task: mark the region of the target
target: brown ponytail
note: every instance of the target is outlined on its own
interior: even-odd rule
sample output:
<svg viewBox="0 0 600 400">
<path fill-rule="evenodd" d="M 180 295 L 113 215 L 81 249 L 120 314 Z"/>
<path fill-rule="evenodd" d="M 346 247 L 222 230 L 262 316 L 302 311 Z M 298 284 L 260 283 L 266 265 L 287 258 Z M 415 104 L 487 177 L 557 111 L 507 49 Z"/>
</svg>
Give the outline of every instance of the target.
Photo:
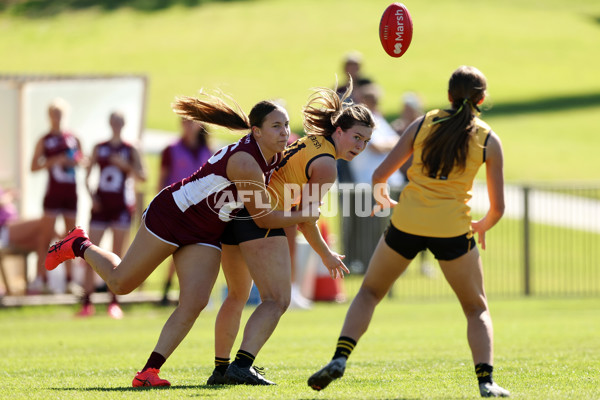
<svg viewBox="0 0 600 400">
<path fill-rule="evenodd" d="M 485 96 L 487 83 L 484 75 L 474 67 L 462 66 L 454 71 L 450 79 L 448 93 L 452 100 L 452 111 L 449 116 L 433 121 L 433 125 L 439 124 L 437 129 L 425 139 L 423 145 L 422 160 L 425 170 L 430 177 L 441 178 L 447 177 L 455 166 L 464 171 L 470 142 L 475 132 L 474 118 L 479 112 L 477 105 Z"/>
<path fill-rule="evenodd" d="M 233 107 L 219 97 L 204 92 L 200 92 L 203 99 L 191 97 L 181 97 L 176 99 L 172 106 L 173 111 L 177 114 L 185 118 L 201 122 L 221 126 L 233 130 L 249 130 L 253 126 L 261 127 L 266 116 L 272 111 L 282 107 L 271 101 L 262 101 L 253 106 L 249 116 L 245 114 L 237 102 L 229 97 Z"/>
<path fill-rule="evenodd" d="M 350 100 L 346 103 L 352 92 L 352 80 L 350 77 L 348 88 L 341 98 L 334 90 L 322 87 L 316 88 L 314 92 L 309 98 L 306 104 L 303 108 L 303 123 L 306 134 L 310 134 L 328 136 L 334 133 L 338 126 L 344 131 L 358 124 L 373 128 L 375 125 L 373 117 L 367 107 L 361 104 L 352 104 Z"/>
<path fill-rule="evenodd" d="M 172 104 L 172 108 L 175 113 L 185 118 L 201 122 L 217 125 L 233 130 L 245 130 L 250 129 L 249 119 L 238 104 L 232 100 L 234 107 L 232 107 L 216 96 L 201 92 L 200 95 L 204 98 L 184 97 L 177 98 Z"/>
</svg>

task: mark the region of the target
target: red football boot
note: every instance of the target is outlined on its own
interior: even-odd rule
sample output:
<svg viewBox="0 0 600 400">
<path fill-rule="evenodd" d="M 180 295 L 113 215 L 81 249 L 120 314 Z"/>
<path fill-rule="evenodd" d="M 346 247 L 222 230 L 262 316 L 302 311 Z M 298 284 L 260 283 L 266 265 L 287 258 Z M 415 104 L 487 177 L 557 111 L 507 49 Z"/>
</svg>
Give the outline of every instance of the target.
<svg viewBox="0 0 600 400">
<path fill-rule="evenodd" d="M 161 371 L 154 368 L 150 368 L 142 372 L 138 372 L 132 382 L 133 387 L 154 387 L 169 386 L 171 385 L 169 381 L 160 378 L 157 374 Z"/>
<path fill-rule="evenodd" d="M 58 265 L 67 260 L 75 258 L 72 248 L 73 240 L 81 237 L 89 240 L 86 232 L 78 226 L 72 229 L 63 240 L 59 241 L 52 245 L 48 251 L 45 261 L 45 268 L 48 270 L 54 270 Z"/>
<path fill-rule="evenodd" d="M 84 317 L 82 318 L 94 316 L 95 312 L 95 308 L 93 304 L 88 303 L 88 304 L 83 305 L 81 309 L 76 315 L 78 317 Z"/>
</svg>

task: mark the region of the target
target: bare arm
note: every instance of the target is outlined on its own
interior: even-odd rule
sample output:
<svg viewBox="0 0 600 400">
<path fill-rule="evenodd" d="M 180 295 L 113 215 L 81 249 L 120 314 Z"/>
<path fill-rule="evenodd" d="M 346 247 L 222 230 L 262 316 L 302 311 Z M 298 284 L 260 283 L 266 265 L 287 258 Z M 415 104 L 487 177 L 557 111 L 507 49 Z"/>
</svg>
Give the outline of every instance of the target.
<svg viewBox="0 0 600 400">
<path fill-rule="evenodd" d="M 320 157 L 312 162 L 308 172 L 310 177 L 303 189 L 302 198 L 321 201 L 333 184 L 337 176 L 337 171 L 335 159 L 328 157 Z M 342 261 L 345 256 L 332 252 L 325 241 L 315 221 L 313 222 L 306 222 L 298 225 L 299 230 L 302 232 L 307 241 L 320 257 L 334 279 L 338 276 L 343 277 L 344 272 L 349 273 L 349 271 Z"/>
<path fill-rule="evenodd" d="M 85 181 L 88 191 L 93 198 L 94 196 L 94 191 L 91 186 L 89 180 L 92 170 L 95 164 L 97 164 L 97 158 L 98 146 L 96 145 L 93 149 L 92 154 L 86 167 L 86 176 Z"/>
<path fill-rule="evenodd" d="M 88 167 L 87 166 L 89 163 L 89 159 L 84 155 L 80 140 L 76 137 L 75 139 L 77 143 L 77 151 L 79 152 L 78 156 L 74 159 L 75 160 L 71 159 L 70 160 L 73 164 L 69 166 L 75 167 L 76 166 Z"/>
<path fill-rule="evenodd" d="M 473 232 L 478 234 L 478 241 L 484 250 L 486 246 L 485 241 L 485 233 L 495 225 L 500 220 L 504 213 L 505 208 L 504 193 L 503 162 L 503 152 L 501 142 L 499 138 L 494 132 L 490 132 L 490 137 L 486 149 L 486 174 L 487 188 L 490 204 L 490 208 L 484 217 L 478 221 L 472 221 Z"/>
<path fill-rule="evenodd" d="M 404 132 L 395 147 L 390 152 L 381 164 L 375 170 L 372 177 L 373 192 L 377 204 L 375 205 L 374 212 L 385 208 L 394 207 L 396 202 L 390 198 L 387 183 L 388 178 L 402 166 L 411 156 L 413 152 L 413 142 L 423 117 L 416 119 Z"/>
<path fill-rule="evenodd" d="M 307 212 L 299 211 L 286 212 L 272 210 L 264 181 L 264 177 L 263 173 L 255 159 L 250 154 L 243 152 L 239 152 L 231 156 L 229 160 L 226 168 L 229 179 L 234 182 L 247 210 L 259 227 L 265 229 L 281 228 L 310 221 L 317 222 L 319 214 L 317 207 Z"/>
<path fill-rule="evenodd" d="M 166 152 L 170 150 L 167 148 L 161 153 L 160 168 L 158 180 L 158 184 L 157 193 L 159 192 L 169 184 L 172 182 L 167 182 L 167 178 L 168 178 L 171 172 L 171 167 L 172 169 L 171 163 L 166 163 L 165 158 L 167 157 Z"/>
<path fill-rule="evenodd" d="M 34 172 L 39 170 L 44 169 L 50 166 L 49 161 L 43 154 L 43 142 L 41 138 L 36 144 L 33 155 L 31 165 L 31 171 Z"/>
<path fill-rule="evenodd" d="M 157 193 L 159 192 L 168 185 L 167 178 L 169 174 L 169 170 L 165 167 L 161 167 L 159 173 L 158 184 Z"/>
<path fill-rule="evenodd" d="M 147 176 L 146 169 L 143 162 L 142 157 L 136 147 L 132 147 L 132 166 L 131 164 L 132 169 L 131 171 L 132 175 L 136 180 L 140 182 L 144 182 L 147 180 Z"/>
</svg>

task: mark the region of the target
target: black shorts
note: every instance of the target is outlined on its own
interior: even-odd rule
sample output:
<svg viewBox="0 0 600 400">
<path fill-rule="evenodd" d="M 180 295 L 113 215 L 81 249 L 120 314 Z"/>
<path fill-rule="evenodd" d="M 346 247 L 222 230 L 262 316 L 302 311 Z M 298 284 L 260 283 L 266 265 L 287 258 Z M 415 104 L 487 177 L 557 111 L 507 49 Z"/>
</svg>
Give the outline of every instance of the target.
<svg viewBox="0 0 600 400">
<path fill-rule="evenodd" d="M 384 239 L 387 245 L 395 251 L 407 259 L 411 260 L 422 250 L 429 249 L 434 255 L 436 259 L 448 261 L 455 259 L 465 254 L 477 246 L 472 232 L 455 237 L 445 238 L 425 237 L 411 234 L 398 230 L 391 223 L 384 233 Z"/>
<path fill-rule="evenodd" d="M 286 236 L 285 232 L 283 228 L 271 229 L 266 229 L 258 227 L 245 208 L 236 215 L 234 219 L 227 224 L 224 232 L 221 238 L 221 243 L 225 245 L 238 245 L 243 242 L 258 239 L 277 236 Z"/>
</svg>

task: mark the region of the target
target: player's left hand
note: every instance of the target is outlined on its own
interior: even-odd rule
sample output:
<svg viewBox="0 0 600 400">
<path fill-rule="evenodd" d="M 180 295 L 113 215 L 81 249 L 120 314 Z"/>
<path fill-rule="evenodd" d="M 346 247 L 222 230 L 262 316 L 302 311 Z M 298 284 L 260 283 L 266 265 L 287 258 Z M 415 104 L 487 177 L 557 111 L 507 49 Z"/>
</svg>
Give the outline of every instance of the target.
<svg viewBox="0 0 600 400">
<path fill-rule="evenodd" d="M 471 225 L 473 232 L 473 234 L 477 234 L 478 239 L 477 241 L 480 245 L 482 250 L 486 249 L 485 235 L 486 231 L 484 228 L 483 220 L 478 220 L 480 221 L 473 221 L 472 220 Z"/>
<path fill-rule="evenodd" d="M 343 278 L 345 273 L 350 273 L 349 269 L 346 266 L 342 261 L 345 257 L 345 255 L 340 255 L 334 252 L 330 252 L 330 254 L 325 258 L 322 261 L 329 271 L 331 278 L 335 279 L 338 277 Z"/>
</svg>

